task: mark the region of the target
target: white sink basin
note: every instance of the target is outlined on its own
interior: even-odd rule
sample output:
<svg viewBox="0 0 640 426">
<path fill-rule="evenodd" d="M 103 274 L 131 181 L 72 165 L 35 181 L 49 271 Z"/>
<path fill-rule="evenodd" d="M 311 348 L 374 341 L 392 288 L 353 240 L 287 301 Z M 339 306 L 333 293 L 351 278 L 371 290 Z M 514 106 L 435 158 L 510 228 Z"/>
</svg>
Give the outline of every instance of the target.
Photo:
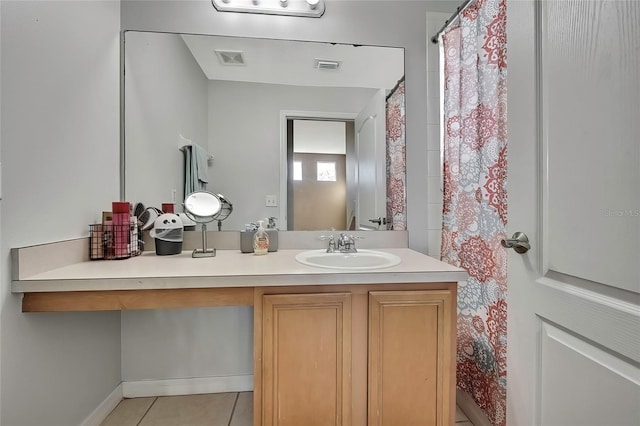
<svg viewBox="0 0 640 426">
<path fill-rule="evenodd" d="M 397 255 L 373 250 L 359 249 L 357 253 L 341 253 L 337 252 L 331 253 L 327 253 L 325 249 L 307 251 L 297 254 L 295 258 L 300 263 L 311 266 L 325 268 L 347 270 L 371 270 L 391 267 L 399 264 L 401 260 Z"/>
</svg>

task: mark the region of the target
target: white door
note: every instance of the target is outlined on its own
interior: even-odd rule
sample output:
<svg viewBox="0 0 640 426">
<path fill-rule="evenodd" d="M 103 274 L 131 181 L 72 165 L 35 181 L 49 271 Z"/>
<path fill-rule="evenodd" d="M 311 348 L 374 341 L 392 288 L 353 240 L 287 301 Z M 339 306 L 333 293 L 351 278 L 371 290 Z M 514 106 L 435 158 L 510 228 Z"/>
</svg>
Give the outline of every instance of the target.
<svg viewBox="0 0 640 426">
<path fill-rule="evenodd" d="M 532 248 L 525 254 L 509 252 L 507 424 L 512 425 L 640 425 L 640 125 L 640 2 L 595 0 L 585 1 L 544 1 L 522 0 L 508 2 L 508 44 L 509 234 L 520 230 L 529 236 Z"/>
<path fill-rule="evenodd" d="M 358 229 L 385 229 L 384 222 L 386 214 L 386 121 L 385 102 L 385 90 L 379 90 L 371 99 L 365 108 L 360 112 L 355 120 L 355 139 L 357 163 L 357 172 L 356 225 Z M 372 222 L 380 219 L 380 223 Z"/>
</svg>

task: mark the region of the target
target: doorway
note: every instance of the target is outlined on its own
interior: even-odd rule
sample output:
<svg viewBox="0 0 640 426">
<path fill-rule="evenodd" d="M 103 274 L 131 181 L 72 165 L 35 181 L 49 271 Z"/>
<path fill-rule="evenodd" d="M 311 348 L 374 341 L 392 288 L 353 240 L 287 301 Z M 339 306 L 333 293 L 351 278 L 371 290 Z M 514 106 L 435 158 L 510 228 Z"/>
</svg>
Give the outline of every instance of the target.
<svg viewBox="0 0 640 426">
<path fill-rule="evenodd" d="M 287 118 L 287 230 L 310 230 L 349 229 L 349 220 L 355 208 L 353 179 L 347 177 L 355 174 L 353 120 L 336 119 Z"/>
</svg>

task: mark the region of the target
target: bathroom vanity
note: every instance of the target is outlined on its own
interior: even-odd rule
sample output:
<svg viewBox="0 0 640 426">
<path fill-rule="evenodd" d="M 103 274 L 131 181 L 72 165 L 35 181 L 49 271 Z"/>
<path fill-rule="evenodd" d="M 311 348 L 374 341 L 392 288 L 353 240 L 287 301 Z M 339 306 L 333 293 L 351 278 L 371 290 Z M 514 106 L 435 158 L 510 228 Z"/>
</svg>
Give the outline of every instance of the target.
<svg viewBox="0 0 640 426">
<path fill-rule="evenodd" d="M 180 255 L 160 257 L 151 252 L 124 261 L 89 261 L 78 255 L 86 241 L 73 240 L 13 250 L 13 276 L 12 291 L 23 295 L 23 312 L 44 312 L 148 309 L 216 306 L 253 306 L 254 313 L 254 425 L 449 425 L 455 423 L 455 364 L 456 292 L 457 282 L 466 279 L 466 272 L 407 248 L 380 249 L 403 259 L 399 265 L 384 269 L 359 271 L 318 268 L 298 263 L 294 256 L 304 250 L 283 250 L 264 256 L 246 255 L 237 250 L 218 250 L 216 258 L 192 259 L 189 251 Z"/>
</svg>

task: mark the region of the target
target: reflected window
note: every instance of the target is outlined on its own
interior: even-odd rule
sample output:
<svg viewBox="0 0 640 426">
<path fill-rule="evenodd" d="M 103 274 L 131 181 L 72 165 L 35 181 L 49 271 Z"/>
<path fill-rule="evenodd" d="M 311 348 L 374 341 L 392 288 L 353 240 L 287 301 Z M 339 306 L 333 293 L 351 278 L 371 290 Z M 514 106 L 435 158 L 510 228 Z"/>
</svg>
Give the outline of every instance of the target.
<svg viewBox="0 0 640 426">
<path fill-rule="evenodd" d="M 325 162 L 317 161 L 317 181 L 329 181 L 336 182 L 336 162 Z"/>
<path fill-rule="evenodd" d="M 302 165 L 301 161 L 294 161 L 293 164 L 293 180 L 296 181 L 302 181 Z"/>
</svg>

